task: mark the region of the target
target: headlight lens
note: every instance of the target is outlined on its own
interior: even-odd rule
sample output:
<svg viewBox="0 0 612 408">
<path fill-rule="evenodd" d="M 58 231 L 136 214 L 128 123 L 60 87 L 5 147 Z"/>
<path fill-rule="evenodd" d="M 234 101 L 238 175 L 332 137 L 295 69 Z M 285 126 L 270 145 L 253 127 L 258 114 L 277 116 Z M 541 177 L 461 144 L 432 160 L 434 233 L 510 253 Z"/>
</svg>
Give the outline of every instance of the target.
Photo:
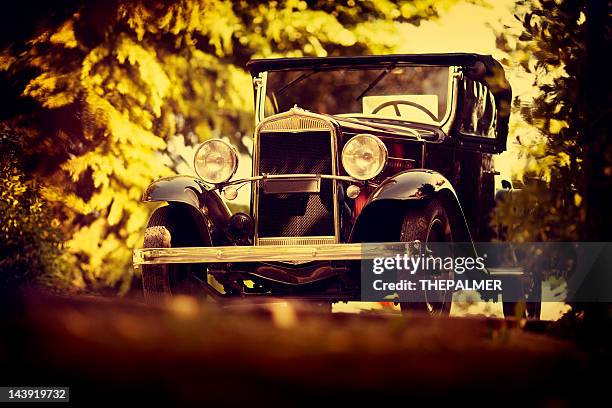
<svg viewBox="0 0 612 408">
<path fill-rule="evenodd" d="M 348 141 L 345 145 L 342 152 L 342 163 L 345 170 L 350 176 L 360 180 L 367 180 L 372 178 L 379 174 L 383 169 L 387 160 L 387 150 L 383 142 L 375 136 L 364 134 L 359 134 Z"/>
<path fill-rule="evenodd" d="M 233 176 L 237 169 L 238 163 L 238 157 L 235 148 L 225 141 L 218 139 L 211 139 L 201 144 L 196 151 L 194 161 L 194 167 L 197 174 L 205 181 L 212 184 L 218 184 L 227 181 Z"/>
</svg>

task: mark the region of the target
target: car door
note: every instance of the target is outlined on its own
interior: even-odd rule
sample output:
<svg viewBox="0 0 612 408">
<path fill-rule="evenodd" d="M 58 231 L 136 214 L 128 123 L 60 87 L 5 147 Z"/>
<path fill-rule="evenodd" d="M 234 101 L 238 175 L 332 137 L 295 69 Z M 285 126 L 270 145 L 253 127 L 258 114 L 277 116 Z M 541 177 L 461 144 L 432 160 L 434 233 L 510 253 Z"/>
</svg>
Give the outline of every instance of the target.
<svg viewBox="0 0 612 408">
<path fill-rule="evenodd" d="M 459 143 L 464 148 L 477 150 L 490 153 L 498 153 L 505 150 L 505 140 L 498 137 L 497 109 L 496 102 L 494 95 L 484 83 L 467 78 L 464 78 L 459 84 L 459 109 L 455 121 L 455 128 Z"/>
</svg>

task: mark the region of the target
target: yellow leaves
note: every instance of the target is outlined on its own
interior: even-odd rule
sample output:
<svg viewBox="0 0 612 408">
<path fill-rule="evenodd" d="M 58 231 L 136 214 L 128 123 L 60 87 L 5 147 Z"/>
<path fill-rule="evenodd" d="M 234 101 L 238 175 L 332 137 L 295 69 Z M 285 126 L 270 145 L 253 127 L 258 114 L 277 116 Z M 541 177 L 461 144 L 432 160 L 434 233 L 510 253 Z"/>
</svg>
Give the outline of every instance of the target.
<svg viewBox="0 0 612 408">
<path fill-rule="evenodd" d="M 106 105 L 107 121 L 107 126 L 112 139 L 119 143 L 125 143 L 142 148 L 153 150 L 160 150 L 164 148 L 165 144 L 164 140 L 151 132 L 134 123 L 124 114 L 119 112 L 104 100 L 100 101 Z"/>
<path fill-rule="evenodd" d="M 80 264 L 84 273 L 94 280 L 103 276 L 108 283 L 113 282 L 109 279 L 113 274 L 112 269 L 116 268 L 117 256 L 125 256 L 129 251 L 123 247 L 122 240 L 112 233 L 107 234 L 108 225 L 105 219 L 101 217 L 89 225 L 83 227 L 76 232 L 73 237 L 67 244 L 67 249 L 74 254 L 80 254 L 86 258 L 88 262 Z"/>
<path fill-rule="evenodd" d="M 122 195 L 116 195 L 112 203 L 107 219 L 109 225 L 112 226 L 118 224 L 121 219 L 123 212 L 123 205 L 124 201 Z"/>
<path fill-rule="evenodd" d="M 100 237 L 103 236 L 103 232 L 106 222 L 104 218 L 100 217 L 92 223 L 79 229 L 67 243 L 67 248 L 74 252 L 81 251 L 90 254 L 94 254 L 99 248 Z"/>
<path fill-rule="evenodd" d="M 127 20 L 128 25 L 133 29 L 136 34 L 138 40 L 142 41 L 149 25 L 150 20 L 154 18 L 153 14 L 150 9 L 140 2 L 137 2 L 133 4 L 125 3 L 121 3 L 118 12 L 118 17 Z M 160 19 L 161 24 L 165 21 L 167 22 L 170 17 L 169 13 L 167 16 Z"/>
<path fill-rule="evenodd" d="M 89 88 L 93 85 L 101 85 L 103 79 L 96 70 L 98 67 L 100 62 L 109 56 L 110 50 L 104 45 L 100 45 L 89 51 L 89 52 L 83 60 L 81 66 L 81 73 L 80 78 L 83 85 Z"/>
<path fill-rule="evenodd" d="M 177 169 L 176 155 L 165 143 L 175 137 L 190 143 L 212 137 L 227 136 L 237 141 L 249 134 L 253 127 L 251 78 L 241 65 L 250 56 L 280 56 L 327 55 L 328 50 L 339 53 L 364 49 L 376 53 L 389 52 L 400 40 L 394 18 L 412 13 L 429 14 L 432 0 L 420 0 L 401 9 L 392 1 L 329 3 L 324 5 L 300 0 L 264 3 L 221 0 L 179 0 L 175 2 L 120 2 L 112 25 L 101 27 L 104 33 L 95 44 L 82 42 L 75 32 L 80 16 L 75 14 L 55 28 L 40 35 L 28 43 L 29 49 L 23 58 L 0 53 L 0 70 L 11 69 L 17 59 L 37 73 L 22 93 L 50 109 L 71 106 L 82 127 L 77 129 L 61 124 L 44 135 L 51 146 L 59 140 L 75 141 L 66 151 L 72 153 L 53 176 L 53 184 L 44 190 L 44 198 L 62 206 L 62 223 L 75 234 L 70 242 L 70 253 L 85 277 L 75 276 L 73 282 L 81 286 L 86 282 L 114 282 L 129 272 L 130 249 L 138 244 L 150 210 L 138 200 L 148 183 Z M 358 15 L 360 9 L 375 14 L 380 20 Z"/>
<path fill-rule="evenodd" d="M 120 199 L 115 198 L 108 214 L 103 212 L 91 223 L 76 229 L 71 239 L 67 242 L 66 247 L 73 259 L 73 263 L 78 264 L 82 275 L 86 276 L 89 282 L 101 281 L 104 285 L 112 285 L 129 275 L 129 271 L 126 267 L 126 263 L 130 258 L 131 250 L 141 243 L 142 229 L 148 216 L 148 209 L 140 203 L 135 202 L 123 195 Z M 129 214 L 127 228 L 116 229 L 118 218 L 122 217 L 120 214 Z M 124 211 L 113 210 L 122 206 L 124 207 Z M 77 276 L 76 282 L 83 280 Z"/>
<path fill-rule="evenodd" d="M 253 21 L 253 27 L 245 28 L 246 34 L 238 31 L 239 40 L 241 44 L 247 45 L 255 51 L 257 56 L 272 56 L 274 47 L 281 50 L 282 55 L 298 55 L 300 50 L 306 55 L 327 56 L 325 44 L 333 44 L 345 47 L 355 46 L 357 39 L 355 33 L 350 29 L 346 27 L 333 15 L 323 11 L 306 8 L 304 2 L 290 1 L 281 4 L 275 4 L 261 5 L 256 9 L 251 10 Z"/>
<path fill-rule="evenodd" d="M 238 131 L 245 133 L 251 130 L 252 124 L 252 104 L 253 98 L 251 77 L 244 69 L 225 63 L 212 55 L 195 49 L 179 54 L 171 54 L 163 55 L 161 61 L 167 69 L 167 73 L 173 84 L 166 98 L 167 106 L 171 107 L 164 118 L 164 129 L 171 136 L 177 128 L 181 129 L 187 121 L 192 131 L 202 140 L 212 137 L 215 133 L 232 136 Z"/>
<path fill-rule="evenodd" d="M 243 70 L 233 65 L 228 65 L 224 68 L 227 75 L 225 82 L 226 87 L 229 89 L 225 96 L 229 101 L 231 108 L 236 110 L 241 109 L 249 110 L 250 105 L 253 99 L 251 76 Z"/>
<path fill-rule="evenodd" d="M 69 20 L 61 26 L 50 38 L 49 41 L 54 44 L 62 45 L 67 48 L 75 48 L 78 44 L 74 34 L 73 21 Z"/>
<path fill-rule="evenodd" d="M 550 119 L 549 122 L 549 133 L 555 135 L 553 134 L 558 134 L 561 130 L 561 129 L 565 128 L 569 126 L 567 122 L 563 120 Z"/>
<path fill-rule="evenodd" d="M 90 158 L 95 157 L 93 153 L 89 153 L 82 156 L 75 156 L 62 165 L 62 169 L 66 170 L 69 174 L 72 181 L 77 182 L 80 176 L 90 165 Z"/>
<path fill-rule="evenodd" d="M 128 220 L 126 224 L 126 228 L 128 233 L 135 235 L 132 233 L 137 233 L 136 236 L 139 237 L 138 233 L 140 233 L 142 229 L 146 224 L 149 214 L 148 209 L 142 205 L 139 201 L 136 208 L 131 208 Z M 128 246 L 134 247 L 134 244 L 127 242 Z"/>
<path fill-rule="evenodd" d="M 165 96 L 170 86 L 170 82 L 163 68 L 160 64 L 153 49 L 146 49 L 142 46 L 134 42 L 127 37 L 122 36 L 116 50 L 117 60 L 122 64 L 127 62 L 132 65 L 137 66 L 140 76 L 139 80 L 147 86 L 148 96 L 148 102 L 155 115 L 159 117 L 161 113 L 161 107 Z"/>
<path fill-rule="evenodd" d="M 354 30 L 355 35 L 358 42 L 368 44 L 371 48 L 373 53 L 386 53 L 390 49 L 398 47 L 402 38 L 399 32 L 398 26 L 387 21 L 368 21 L 357 25 Z"/>
<path fill-rule="evenodd" d="M 128 120 L 146 129 L 152 129 L 154 118 L 161 116 L 165 98 L 171 88 L 169 79 L 154 49 L 150 47 L 135 42 L 125 35 L 120 35 L 116 40 L 116 44 L 105 44 L 91 50 L 82 63 L 81 78 L 80 86 L 87 91 L 88 105 L 92 111 L 99 110 L 103 115 L 108 116 L 109 112 L 119 110 Z"/>
<path fill-rule="evenodd" d="M 519 154 L 522 160 L 519 166 L 513 168 L 514 175 L 518 178 L 523 178 L 527 173 L 532 177 L 536 177 L 547 182 L 551 181 L 553 173 L 560 169 L 572 166 L 572 157 L 564 151 L 560 151 L 555 153 L 548 150 L 546 142 L 540 138 L 534 138 L 529 145 L 520 146 Z"/>
<path fill-rule="evenodd" d="M 320 42 L 316 36 L 309 36 L 308 38 L 308 42 L 309 43 L 304 46 L 304 51 L 309 54 L 314 54 L 314 55 L 319 57 L 323 57 L 327 56 L 327 52 Z"/>
<path fill-rule="evenodd" d="M 563 152 L 559 152 L 557 155 L 556 164 L 560 167 L 566 167 L 570 165 L 571 158 L 567 153 Z"/>
<path fill-rule="evenodd" d="M 202 1 L 195 4 L 190 21 L 194 30 L 202 34 L 209 36 L 209 43 L 214 46 L 216 55 L 219 56 L 224 56 L 232 52 L 232 39 L 235 32 L 240 27 L 238 18 L 234 14 L 231 1 Z"/>
<path fill-rule="evenodd" d="M 57 77 L 52 75 L 48 73 L 43 73 L 29 82 L 25 89 L 24 94 L 35 98 L 39 97 L 39 98 L 44 100 L 46 93 L 51 92 L 55 89 L 57 82 Z"/>
<path fill-rule="evenodd" d="M 50 202 L 56 202 L 60 201 L 63 197 L 64 193 L 60 187 L 52 185 L 45 185 L 41 187 L 40 192 L 41 196 L 45 201 Z"/>
<path fill-rule="evenodd" d="M 73 65 L 68 64 L 55 67 L 53 62 L 57 55 L 46 51 L 41 52 L 34 47 L 26 54 L 30 65 L 38 69 L 42 73 L 30 80 L 23 92 L 23 95 L 31 97 L 41 103 L 44 107 L 52 109 L 62 107 L 73 103 L 78 94 L 80 73 Z M 32 45 L 40 45 L 46 47 L 61 45 L 66 48 L 74 48 L 78 46 L 74 33 L 72 20 L 68 20 L 52 34 L 46 32 L 31 42 Z"/>
<path fill-rule="evenodd" d="M 23 169 L 23 164 L 19 159 L 19 153 L 9 136 L 5 138 L 0 148 L 0 240 L 1 244 L 0 267 L 2 283 L 9 282 L 25 282 L 38 277 L 59 264 L 59 250 L 62 237 L 56 225 L 52 222 L 53 216 L 49 207 L 40 194 L 38 181 L 33 179 Z"/>
<path fill-rule="evenodd" d="M 135 4 L 121 4 L 119 11 L 119 17 L 125 20 L 136 34 L 138 41 L 145 41 L 151 36 L 158 36 L 162 34 L 171 35 L 176 38 L 175 44 L 176 48 L 187 46 L 193 43 L 192 36 L 196 33 L 209 38 L 209 44 L 214 47 L 216 55 L 223 56 L 232 52 L 232 39 L 234 32 L 240 28 L 240 22 L 234 12 L 230 1 L 210 0 L 194 0 L 192 1 L 180 1 L 161 7 L 151 8 L 139 3 Z"/>
<path fill-rule="evenodd" d="M 72 73 L 56 75 L 48 72 L 44 72 L 30 81 L 23 92 L 24 95 L 29 96 L 39 101 L 45 107 L 52 109 L 57 108 L 71 104 L 75 99 L 77 94 L 74 77 Z"/>
<path fill-rule="evenodd" d="M 416 10 L 416 6 L 414 3 L 410 2 L 405 2 L 407 3 L 402 4 L 399 11 L 404 18 L 408 18 L 414 14 Z"/>
<path fill-rule="evenodd" d="M 7 71 L 16 60 L 16 58 L 9 54 L 8 50 L 4 50 L 0 52 L 0 71 Z"/>
<path fill-rule="evenodd" d="M 0 191 L 0 200 L 8 202 L 12 206 L 18 205 L 19 201 L 19 197 L 23 195 L 28 189 L 28 188 L 23 179 L 23 175 L 21 174 L 14 168 L 6 166 L 3 168 L 2 187 Z"/>
</svg>

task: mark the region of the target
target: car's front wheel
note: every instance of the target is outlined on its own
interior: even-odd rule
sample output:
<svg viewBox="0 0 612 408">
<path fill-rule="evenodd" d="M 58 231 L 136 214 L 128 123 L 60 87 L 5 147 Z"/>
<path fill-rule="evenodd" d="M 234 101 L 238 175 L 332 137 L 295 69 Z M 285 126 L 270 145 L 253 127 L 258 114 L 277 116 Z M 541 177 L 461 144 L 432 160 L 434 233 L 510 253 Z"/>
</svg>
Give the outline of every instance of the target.
<svg viewBox="0 0 612 408">
<path fill-rule="evenodd" d="M 428 256 L 443 257 L 450 255 L 434 252 L 445 251 L 445 247 L 441 245 L 429 245 L 435 242 L 453 242 L 453 229 L 448 214 L 440 201 L 435 199 L 428 202 L 412 206 L 405 214 L 401 231 L 400 241 L 404 242 L 419 241 Z M 402 312 L 417 311 L 425 312 L 435 316 L 449 316 L 452 300 L 452 291 L 428 290 L 421 290 L 413 293 L 414 297 L 408 301 L 400 302 Z M 434 275 L 416 276 L 420 279 L 432 280 L 437 279 L 450 280 L 454 279 L 454 271 L 450 269 L 443 269 Z"/>
<path fill-rule="evenodd" d="M 156 209 L 152 214 L 145 230 L 144 243 L 144 248 L 159 248 L 208 246 L 210 241 L 206 234 L 205 226 L 202 222 L 198 222 L 198 216 L 192 208 L 179 204 L 172 204 Z M 148 301 L 155 302 L 168 295 L 176 294 L 197 295 L 202 295 L 202 282 L 198 274 L 198 269 L 203 269 L 203 265 L 181 264 L 162 264 L 158 265 L 142 265 L 142 272 L 143 294 Z"/>
</svg>

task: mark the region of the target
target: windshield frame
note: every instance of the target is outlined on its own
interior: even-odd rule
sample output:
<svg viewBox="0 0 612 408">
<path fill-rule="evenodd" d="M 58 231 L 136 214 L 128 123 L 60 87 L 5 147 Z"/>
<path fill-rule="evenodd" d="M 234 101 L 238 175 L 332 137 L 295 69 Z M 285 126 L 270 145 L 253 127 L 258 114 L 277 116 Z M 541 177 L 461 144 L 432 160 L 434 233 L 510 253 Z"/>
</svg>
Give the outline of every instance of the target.
<svg viewBox="0 0 612 408">
<path fill-rule="evenodd" d="M 444 114 L 440 120 L 433 123 L 417 122 L 405 118 L 379 115 L 352 113 L 331 115 L 332 114 L 324 114 L 332 117 L 361 119 L 377 121 L 378 120 L 391 120 L 408 125 L 413 124 L 417 124 L 429 127 L 436 127 L 448 131 L 452 114 L 455 110 L 457 93 L 456 91 L 457 83 L 457 73 L 461 71 L 459 66 L 451 65 L 423 64 L 405 63 L 398 62 L 395 67 L 410 66 L 420 66 L 443 67 L 448 68 L 447 92 L 447 98 Z M 275 71 L 319 71 L 349 69 L 384 69 L 385 66 L 365 64 L 358 66 L 338 65 L 331 68 L 314 65 L 310 67 L 295 67 L 275 69 L 260 72 L 258 76 L 253 77 L 255 88 L 255 124 L 256 126 L 264 120 L 284 112 L 280 112 L 266 116 L 265 113 L 265 104 L 267 93 L 268 73 Z M 313 112 L 311 113 L 322 114 L 319 112 Z"/>
</svg>

